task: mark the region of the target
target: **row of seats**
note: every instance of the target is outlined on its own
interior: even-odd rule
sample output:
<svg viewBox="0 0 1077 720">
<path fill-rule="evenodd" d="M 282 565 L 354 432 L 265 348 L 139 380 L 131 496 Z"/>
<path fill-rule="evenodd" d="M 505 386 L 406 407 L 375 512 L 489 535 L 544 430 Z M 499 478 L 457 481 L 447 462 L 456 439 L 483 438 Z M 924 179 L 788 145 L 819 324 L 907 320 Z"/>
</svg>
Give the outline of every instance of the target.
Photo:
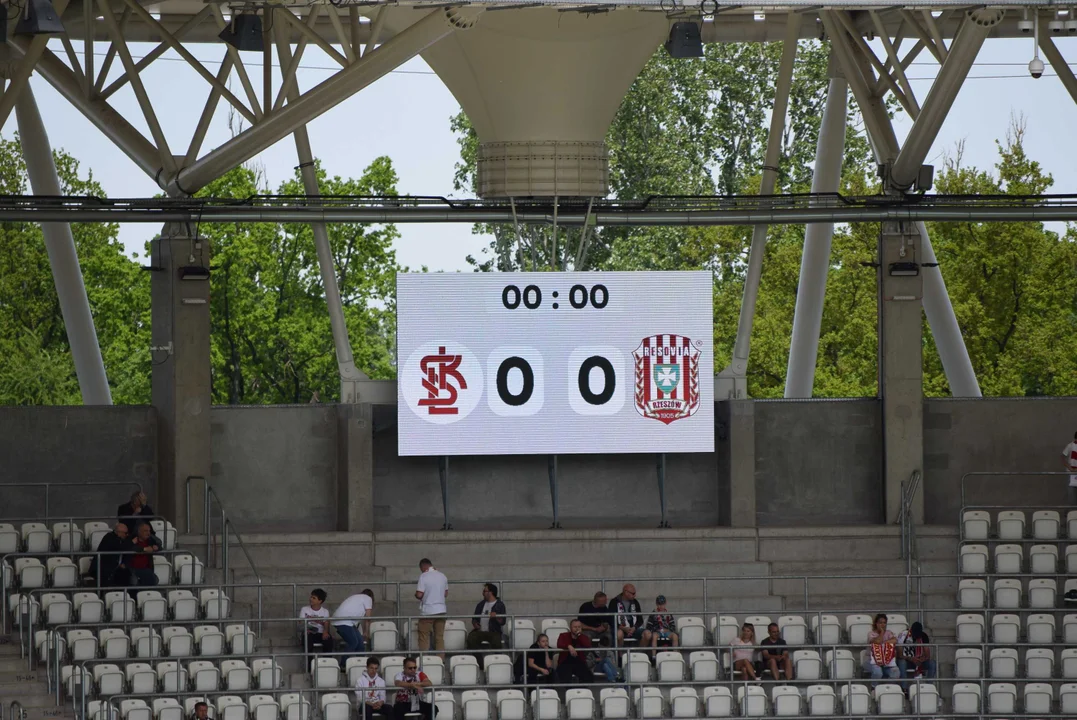
<svg viewBox="0 0 1077 720">
<path fill-rule="evenodd" d="M 1030 579 L 1025 586 L 1020 579 L 998 579 L 993 582 L 991 595 L 992 607 L 998 609 L 1025 609 L 1044 610 L 1058 608 L 1058 585 L 1054 579 L 1044 578 Z M 983 609 L 987 607 L 988 595 L 988 585 L 984 579 L 963 579 L 959 582 L 958 597 L 958 607 L 964 609 Z M 1077 592 L 1077 578 L 1065 580 L 1063 593 Z"/>
<path fill-rule="evenodd" d="M 1024 632 L 1025 642 L 1034 645 L 1053 645 L 1056 641 L 1056 621 L 1053 614 L 1039 613 L 1027 614 L 1024 621 Z M 1012 645 L 1020 643 L 1022 623 L 1019 615 L 1010 613 L 1000 613 L 991 615 L 991 643 L 1001 645 Z M 964 645 L 982 645 L 985 641 L 985 630 L 986 624 L 984 616 L 979 614 L 963 614 L 958 616 L 956 624 L 956 638 L 958 643 Z M 1063 617 L 1062 634 L 1062 642 L 1066 644 L 1077 644 L 1077 614 L 1068 614 Z"/>
<path fill-rule="evenodd" d="M 15 625 L 40 625 L 43 616 L 45 625 L 90 624 L 118 623 L 136 621 L 148 622 L 214 620 L 226 619 L 230 616 L 231 602 L 227 595 L 215 588 L 202 589 L 197 596 L 188 590 L 171 590 L 166 595 L 154 590 L 141 590 L 136 593 L 137 600 L 131 598 L 127 591 L 106 591 L 103 601 L 96 592 L 76 592 L 71 596 L 61 593 L 44 593 L 37 597 L 20 594 L 9 595 L 9 604 Z"/>
<path fill-rule="evenodd" d="M 1028 551 L 1028 561 L 1026 565 L 1024 545 L 1015 543 L 996 544 L 993 553 L 994 560 L 990 565 L 988 561 L 990 556 L 988 546 L 983 544 L 963 544 L 960 549 L 960 569 L 962 574 L 971 575 L 982 575 L 989 574 L 1016 575 L 1026 573 L 1041 575 L 1059 575 L 1059 546 L 1054 544 L 1039 544 L 1031 546 Z M 1070 575 L 1077 574 L 1077 545 L 1066 545 L 1064 552 L 1064 573 Z"/>
<path fill-rule="evenodd" d="M 33 553 L 93 551 L 97 548 L 102 538 L 113 529 L 107 522 L 90 521 L 80 528 L 77 523 L 67 522 L 55 522 L 51 528 L 42 522 L 24 522 L 18 529 L 11 523 L 0 523 L 0 557 L 7 554 L 20 552 Z M 177 532 L 173 525 L 166 520 L 150 520 L 155 535 L 161 540 L 166 550 L 173 550 L 176 545 Z"/>
<path fill-rule="evenodd" d="M 807 715 L 812 717 L 921 714 L 930 715 L 942 712 L 942 700 L 935 685 L 927 683 L 910 685 L 908 697 L 897 684 L 883 683 L 871 690 L 863 684 L 842 685 L 837 693 L 830 685 L 814 685 L 803 688 L 779 685 L 767 690 L 757 685 L 721 686 L 669 688 L 666 692 L 656 687 L 625 688 L 603 688 L 597 698 L 590 688 L 565 689 L 563 701 L 557 690 L 542 687 L 525 693 L 519 689 L 504 689 L 492 694 L 485 690 L 468 690 L 458 694 L 445 690 L 434 691 L 429 697 L 437 707 L 439 720 L 594 720 L 657 719 L 661 718 L 796 717 Z M 158 698 L 149 703 L 140 699 L 121 700 L 118 708 L 99 700 L 88 704 L 88 720 L 179 720 L 192 713 L 196 702 L 208 702 L 214 720 L 307 720 L 311 703 L 303 693 L 254 694 L 245 699 L 237 695 L 225 695 L 214 698 L 190 697 L 181 702 L 175 698 Z M 984 704 L 980 684 L 959 683 L 954 688 L 952 705 L 954 714 L 978 714 L 984 710 L 993 714 L 1034 713 L 1047 714 L 1053 711 L 1056 693 L 1049 683 L 1027 683 L 1020 689 L 1013 683 L 989 683 Z M 350 693 L 323 693 L 316 699 L 323 720 L 349 720 L 353 715 L 353 700 Z M 1057 696 L 1062 714 L 1077 714 L 1077 683 L 1060 686 Z"/>
<path fill-rule="evenodd" d="M 94 664 L 87 668 L 73 665 L 61 666 L 61 679 L 69 695 L 76 698 L 81 690 L 88 696 L 109 697 L 122 694 L 183 693 L 190 691 L 205 693 L 222 691 L 241 692 L 252 690 L 275 690 L 283 687 L 284 677 L 282 669 L 272 658 L 252 658 L 249 664 L 243 659 L 224 659 L 218 663 L 208 660 L 193 660 L 187 663 L 169 660 L 156 663 L 134 662 L 119 664 L 103 662 Z"/>
<path fill-rule="evenodd" d="M 987 676 L 997 679 L 1012 679 L 1023 677 L 1032 680 L 1047 680 L 1055 678 L 1056 650 L 1049 648 L 1028 648 L 1024 650 L 1024 662 L 1020 663 L 1020 652 L 1013 648 L 991 648 L 988 655 Z M 984 657 L 982 648 L 960 648 L 955 651 L 954 677 L 960 679 L 978 679 L 984 676 Z M 1057 654 L 1060 673 L 1057 677 L 1067 680 L 1077 680 L 1077 648 L 1064 648 Z"/>
<path fill-rule="evenodd" d="M 127 632 L 120 628 L 102 628 L 95 633 L 88 629 L 71 629 L 64 634 L 48 631 L 36 631 L 34 640 L 39 657 L 46 657 L 55 653 L 68 660 L 78 662 L 99 659 L 124 659 L 130 657 L 148 659 L 161 657 L 178 658 L 194 657 L 196 649 L 199 656 L 214 657 L 229 653 L 233 655 L 249 655 L 255 651 L 257 636 L 246 624 L 229 624 L 222 627 L 214 625 L 198 625 L 192 631 L 185 627 L 173 626 L 164 627 L 159 634 L 154 628 L 140 627 L 132 628 Z"/>
<path fill-rule="evenodd" d="M 36 589 L 48 587 L 59 589 L 74 588 L 80 586 L 80 579 L 90 574 L 93 562 L 93 557 L 81 557 L 77 564 L 69 557 L 48 557 L 44 564 L 38 558 L 18 557 L 13 564 L 0 560 L 0 580 L 4 589 L 16 586 L 22 590 Z M 168 558 L 161 555 L 153 555 L 153 568 L 160 585 L 199 585 L 203 583 L 205 573 L 202 561 L 188 553 L 179 553 Z M 89 581 L 88 586 L 95 586 L 95 581 Z"/>
<path fill-rule="evenodd" d="M 970 510 L 963 513 L 962 520 L 962 539 L 967 540 L 985 540 L 992 539 L 1018 541 L 1026 539 L 1026 530 L 1030 532 L 1029 537 L 1035 540 L 1058 540 L 1061 536 L 1061 531 L 1065 528 L 1065 537 L 1077 540 L 1077 510 L 1072 510 L 1067 513 L 1065 527 L 1062 526 L 1060 512 L 1047 510 L 1033 512 L 1031 527 L 1026 527 L 1026 512 L 1015 510 L 999 511 L 992 525 L 991 513 L 983 510 Z"/>
</svg>

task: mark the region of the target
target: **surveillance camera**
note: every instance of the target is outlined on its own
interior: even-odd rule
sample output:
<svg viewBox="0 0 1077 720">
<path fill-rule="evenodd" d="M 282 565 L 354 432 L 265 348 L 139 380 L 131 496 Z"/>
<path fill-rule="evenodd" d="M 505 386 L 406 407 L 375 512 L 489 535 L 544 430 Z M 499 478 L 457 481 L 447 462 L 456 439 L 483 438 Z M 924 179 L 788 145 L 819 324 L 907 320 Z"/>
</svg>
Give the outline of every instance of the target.
<svg viewBox="0 0 1077 720">
<path fill-rule="evenodd" d="M 1025 19 L 1018 21 L 1017 25 L 1020 31 L 1024 34 L 1032 34 L 1034 27 L 1034 21 Z"/>
<path fill-rule="evenodd" d="M 1065 27 L 1067 32 L 1071 34 L 1077 33 L 1077 19 L 1073 19 L 1065 22 Z"/>
<path fill-rule="evenodd" d="M 1029 73 L 1033 78 L 1037 79 L 1041 77 L 1045 71 L 1045 67 L 1043 61 L 1037 57 L 1031 60 L 1028 66 Z"/>
<path fill-rule="evenodd" d="M 1048 27 L 1051 32 L 1055 34 L 1059 34 L 1063 32 L 1065 23 L 1059 20 L 1053 20 L 1048 23 Z"/>
</svg>

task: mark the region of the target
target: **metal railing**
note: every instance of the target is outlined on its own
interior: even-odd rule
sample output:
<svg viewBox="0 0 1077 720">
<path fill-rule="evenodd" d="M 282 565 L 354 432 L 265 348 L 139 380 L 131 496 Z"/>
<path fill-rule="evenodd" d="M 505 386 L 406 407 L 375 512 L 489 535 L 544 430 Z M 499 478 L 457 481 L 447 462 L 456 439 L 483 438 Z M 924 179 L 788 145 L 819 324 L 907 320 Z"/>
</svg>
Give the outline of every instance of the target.
<svg viewBox="0 0 1077 720">
<path fill-rule="evenodd" d="M 44 489 L 44 517 L 50 517 L 50 495 L 52 487 L 60 487 L 68 490 L 95 487 L 133 487 L 143 492 L 143 486 L 139 483 L 132 481 L 125 482 L 96 482 L 62 483 L 45 482 L 37 483 L 22 482 L 1 484 L 0 488 L 6 492 L 12 488 L 30 488 L 36 490 Z M 8 520 L 4 516 L 0 520 Z M 117 503 L 118 508 L 122 503 Z"/>
<path fill-rule="evenodd" d="M 901 488 L 901 502 L 899 512 L 899 522 L 901 527 L 902 559 L 906 560 L 906 574 L 912 577 L 915 570 L 916 584 L 916 606 L 918 616 L 922 614 L 923 605 L 922 594 L 922 582 L 919 578 L 922 574 L 922 567 L 918 556 L 918 552 L 913 504 L 922 479 L 922 472 L 917 469 L 912 472 L 908 481 L 903 482 Z M 911 606 L 910 585 L 906 587 L 906 605 Z"/>
<path fill-rule="evenodd" d="M 229 546 L 231 537 L 234 536 L 257 584 L 262 584 L 262 579 L 252 558 L 243 541 L 240 531 L 228 516 L 223 503 L 207 478 L 199 476 L 188 476 L 185 483 L 186 503 L 186 532 L 191 533 L 191 481 L 196 480 L 203 482 L 203 533 L 206 539 L 206 550 L 205 563 L 207 567 L 213 566 L 222 569 L 225 587 L 232 587 L 229 562 Z M 214 500 L 219 511 L 219 536 L 213 533 L 213 522 L 216 516 L 212 509 Z M 259 595 L 258 615 L 261 616 L 261 595 Z M 219 539 L 219 554 L 214 552 L 218 548 L 214 544 Z"/>
</svg>

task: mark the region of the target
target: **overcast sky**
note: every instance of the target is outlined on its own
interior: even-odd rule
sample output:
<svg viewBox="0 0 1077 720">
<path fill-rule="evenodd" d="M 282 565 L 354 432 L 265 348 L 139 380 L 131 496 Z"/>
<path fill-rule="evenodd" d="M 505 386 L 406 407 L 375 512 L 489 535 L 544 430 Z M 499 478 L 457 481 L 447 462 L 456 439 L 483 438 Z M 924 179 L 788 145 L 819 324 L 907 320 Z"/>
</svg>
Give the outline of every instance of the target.
<svg viewBox="0 0 1077 720">
<path fill-rule="evenodd" d="M 457 102 L 427 65 L 418 58 L 327 113 L 309 126 L 313 150 L 330 174 L 355 177 L 378 154 L 391 157 L 400 179 L 400 193 L 453 196 L 452 175 L 459 152 L 448 121 L 458 110 Z M 941 165 L 941 157 L 965 141 L 964 163 L 990 169 L 997 159 L 994 141 L 1005 137 L 1012 115 L 1023 114 L 1028 126 L 1027 152 L 1055 176 L 1054 192 L 1077 193 L 1077 152 L 1073 129 L 1077 127 L 1077 107 L 1050 68 L 1042 79 L 1032 80 L 1025 69 L 1032 52 L 1032 39 L 988 40 L 942 129 L 929 160 Z M 91 169 L 110 197 L 146 197 L 158 192 L 157 186 L 40 78 L 31 80 L 53 145 L 66 150 Z M 209 86 L 171 51 L 141 73 L 174 154 L 183 154 L 206 97 Z M 397 251 L 400 263 L 414 268 L 425 264 L 432 270 L 466 269 L 465 255 L 478 252 L 486 241 L 472 234 L 470 225 L 401 225 Z M 273 186 L 292 175 L 296 161 L 294 142 L 290 135 L 256 158 Z M 300 86 L 306 90 L 329 76 L 335 63 L 314 47 L 307 49 L 299 75 Z M 922 106 L 938 67 L 924 52 L 909 74 Z M 159 229 L 155 225 L 125 224 L 120 234 L 128 250 L 141 253 L 145 241 Z M 129 86 L 112 97 L 115 107 L 148 136 L 145 124 Z M 203 149 L 218 145 L 229 137 L 226 103 L 221 102 Z M 198 45 L 193 51 L 215 71 L 222 53 L 220 46 Z M 1062 38 L 1055 41 L 1073 67 L 1077 61 L 1077 38 Z M 154 46 L 134 43 L 130 50 L 138 58 Z M 905 136 L 909 123 L 902 114 L 897 121 L 899 139 Z M 14 112 L 3 131 L 9 138 L 15 130 Z M 260 54 L 244 53 L 251 66 L 260 62 Z M 59 42 L 53 42 L 54 51 L 63 56 Z"/>
</svg>

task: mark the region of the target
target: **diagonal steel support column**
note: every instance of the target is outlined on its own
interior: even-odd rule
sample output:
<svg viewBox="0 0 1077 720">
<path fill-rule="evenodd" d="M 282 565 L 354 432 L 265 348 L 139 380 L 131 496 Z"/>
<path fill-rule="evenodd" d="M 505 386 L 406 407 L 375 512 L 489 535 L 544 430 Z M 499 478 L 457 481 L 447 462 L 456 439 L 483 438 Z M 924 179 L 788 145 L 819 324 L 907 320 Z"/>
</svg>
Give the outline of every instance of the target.
<svg viewBox="0 0 1077 720">
<path fill-rule="evenodd" d="M 834 222 L 810 224 L 806 226 L 802 259 L 796 302 L 784 398 L 811 398 L 829 266 Z M 816 160 L 812 182 L 812 193 L 837 193 L 840 188 L 846 129 L 848 100 L 848 86 L 832 53 L 829 67 L 830 81 L 817 144 Z"/>
<path fill-rule="evenodd" d="M 1053 42 L 1049 35 L 1039 34 L 1039 45 L 1048 61 L 1058 74 L 1059 78 L 1075 103 L 1077 103 L 1077 77 Z"/>
<path fill-rule="evenodd" d="M 444 9 L 433 11 L 359 60 L 313 88 L 295 102 L 287 105 L 212 151 L 189 167 L 183 168 L 167 185 L 173 194 L 192 194 L 219 176 L 246 161 L 321 115 L 455 31 L 457 27 L 451 22 Z"/>
<path fill-rule="evenodd" d="M 902 148 L 893 164 L 890 175 L 891 183 L 896 190 L 904 190 L 912 186 L 964 81 L 968 74 L 983 43 L 992 29 L 1002 19 L 1003 11 L 996 9 L 984 9 L 970 12 L 954 40 L 924 103 L 919 116 L 913 124 Z"/>
<path fill-rule="evenodd" d="M 763 259 L 769 225 L 754 225 L 749 254 L 749 260 L 738 323 L 738 329 L 731 364 L 718 375 L 724 384 L 723 390 L 729 398 L 747 397 L 746 374 L 755 308 L 761 276 Z M 773 195 L 777 177 L 778 165 L 791 85 L 800 27 L 800 14 L 789 13 L 777 80 L 759 195 Z"/>
<path fill-rule="evenodd" d="M 330 318 L 341 385 L 340 402 L 346 404 L 359 402 L 359 383 L 370 379 L 355 366 L 336 276 L 335 265 L 325 222 L 312 222 L 311 226 Z M 294 135 L 300 170 L 306 194 L 313 197 L 320 196 L 316 165 L 313 156 L 307 128 L 304 124 L 295 130 Z M 287 38 L 287 30 L 282 21 L 276 28 L 276 41 L 279 60 L 283 68 L 291 65 L 292 55 Z M 292 83 L 287 92 L 289 103 L 294 102 L 300 94 L 296 84 Z"/>
<path fill-rule="evenodd" d="M 70 224 L 66 222 L 41 222 L 41 228 L 83 400 L 84 405 L 112 405 L 111 396 Z M 58 196 L 62 193 L 47 134 L 30 85 L 26 84 L 21 91 L 15 106 L 20 139 L 32 190 L 35 195 Z"/>
</svg>

